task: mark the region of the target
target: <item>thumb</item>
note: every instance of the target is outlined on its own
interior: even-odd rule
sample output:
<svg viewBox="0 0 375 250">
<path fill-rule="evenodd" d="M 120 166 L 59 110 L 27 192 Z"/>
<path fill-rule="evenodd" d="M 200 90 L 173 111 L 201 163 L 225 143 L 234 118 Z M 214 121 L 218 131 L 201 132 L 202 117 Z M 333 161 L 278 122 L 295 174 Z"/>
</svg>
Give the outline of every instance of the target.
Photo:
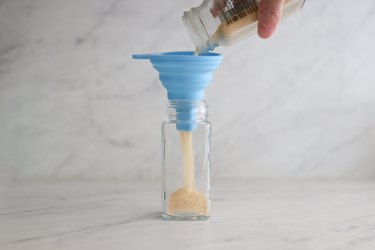
<svg viewBox="0 0 375 250">
<path fill-rule="evenodd" d="M 258 35 L 262 38 L 269 38 L 273 33 L 280 19 L 282 14 L 282 10 L 285 0 L 263 0 L 259 3 L 258 18 Z"/>
</svg>

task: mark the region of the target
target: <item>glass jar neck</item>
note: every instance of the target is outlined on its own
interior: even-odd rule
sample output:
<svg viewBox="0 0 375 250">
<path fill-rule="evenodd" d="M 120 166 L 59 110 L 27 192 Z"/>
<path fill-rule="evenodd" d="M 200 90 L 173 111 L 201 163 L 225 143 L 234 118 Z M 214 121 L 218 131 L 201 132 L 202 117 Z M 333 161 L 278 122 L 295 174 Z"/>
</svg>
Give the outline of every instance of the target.
<svg viewBox="0 0 375 250">
<path fill-rule="evenodd" d="M 199 100 L 170 100 L 167 105 L 167 121 L 172 122 L 178 124 L 194 124 L 206 121 L 208 116 L 207 105 L 205 101 Z"/>
<path fill-rule="evenodd" d="M 211 17 L 211 15 L 208 11 L 205 2 L 200 6 L 192 9 L 188 11 L 184 12 L 182 19 L 191 39 L 196 47 L 200 53 L 206 53 L 213 50 L 219 45 L 214 42 L 210 33 L 205 25 L 206 25 L 207 21 L 206 19 Z"/>
</svg>

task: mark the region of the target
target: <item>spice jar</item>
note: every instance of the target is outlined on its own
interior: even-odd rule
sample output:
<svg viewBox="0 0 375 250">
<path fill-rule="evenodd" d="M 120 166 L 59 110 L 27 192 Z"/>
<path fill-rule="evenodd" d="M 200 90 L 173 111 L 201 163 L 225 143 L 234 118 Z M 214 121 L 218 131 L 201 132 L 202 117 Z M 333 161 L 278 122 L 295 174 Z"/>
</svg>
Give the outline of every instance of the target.
<svg viewBox="0 0 375 250">
<path fill-rule="evenodd" d="M 208 218 L 210 211 L 210 200 L 209 196 L 210 182 L 210 152 L 211 126 L 207 119 L 207 107 L 205 102 L 200 100 L 174 100 L 169 102 L 167 112 L 167 118 L 162 127 L 162 153 L 163 157 L 162 162 L 163 190 L 163 213 L 162 215 L 164 219 L 192 220 L 200 220 Z"/>
<path fill-rule="evenodd" d="M 227 46 L 235 43 L 252 34 L 256 33 L 258 22 L 258 5 L 261 0 L 204 0 L 200 6 L 191 9 L 183 13 L 183 21 L 186 28 L 195 45 L 196 49 L 201 53 L 213 50 L 217 47 L 221 45 Z M 283 17 L 290 15 L 300 9 L 306 0 L 285 0 L 283 11 Z"/>
</svg>

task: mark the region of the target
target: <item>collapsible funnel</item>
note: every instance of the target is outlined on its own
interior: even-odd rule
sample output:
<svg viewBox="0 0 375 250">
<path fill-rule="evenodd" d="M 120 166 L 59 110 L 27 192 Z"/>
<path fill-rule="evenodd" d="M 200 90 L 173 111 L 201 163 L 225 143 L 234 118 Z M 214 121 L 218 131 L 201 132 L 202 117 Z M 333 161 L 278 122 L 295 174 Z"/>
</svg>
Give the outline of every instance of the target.
<svg viewBox="0 0 375 250">
<path fill-rule="evenodd" d="M 212 79 L 212 73 L 218 67 L 222 60 L 222 55 L 215 53 L 200 54 L 199 56 L 194 56 L 194 52 L 185 51 L 187 52 L 172 52 L 148 54 L 139 54 L 133 55 L 133 59 L 149 59 L 153 65 L 153 66 L 159 73 L 159 78 L 162 84 L 167 89 L 167 96 L 169 100 L 203 100 L 205 95 L 205 89 Z M 180 110 L 176 110 L 177 116 L 177 120 L 182 120 L 177 123 L 177 130 L 183 130 L 190 131 L 195 129 L 193 113 L 194 113 L 193 107 L 189 106 L 189 102 L 187 102 L 186 107 L 181 107 Z M 179 113 L 184 115 L 178 115 Z"/>
</svg>

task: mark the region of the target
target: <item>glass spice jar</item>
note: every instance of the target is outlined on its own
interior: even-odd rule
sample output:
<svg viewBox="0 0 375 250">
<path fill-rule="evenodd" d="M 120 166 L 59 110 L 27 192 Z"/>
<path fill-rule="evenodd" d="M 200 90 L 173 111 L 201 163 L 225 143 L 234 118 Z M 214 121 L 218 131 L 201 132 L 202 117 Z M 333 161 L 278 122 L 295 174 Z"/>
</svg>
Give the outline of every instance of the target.
<svg viewBox="0 0 375 250">
<path fill-rule="evenodd" d="M 167 119 L 162 125 L 162 155 L 163 199 L 163 211 L 162 216 L 165 219 L 178 220 L 200 220 L 207 219 L 210 214 L 210 153 L 211 125 L 207 119 L 207 106 L 205 102 L 200 100 L 172 100 L 168 102 Z"/>
<path fill-rule="evenodd" d="M 183 17 L 182 16 L 184 24 L 198 52 L 203 53 L 213 50 L 217 47 L 222 45 L 226 46 L 231 45 L 255 33 L 256 33 L 258 24 L 258 9 L 260 0 L 204 0 L 200 6 L 192 8 L 191 10 L 184 12 Z M 306 0 L 285 0 L 283 11 L 283 17 L 287 16 L 299 10 L 303 5 Z"/>
</svg>

